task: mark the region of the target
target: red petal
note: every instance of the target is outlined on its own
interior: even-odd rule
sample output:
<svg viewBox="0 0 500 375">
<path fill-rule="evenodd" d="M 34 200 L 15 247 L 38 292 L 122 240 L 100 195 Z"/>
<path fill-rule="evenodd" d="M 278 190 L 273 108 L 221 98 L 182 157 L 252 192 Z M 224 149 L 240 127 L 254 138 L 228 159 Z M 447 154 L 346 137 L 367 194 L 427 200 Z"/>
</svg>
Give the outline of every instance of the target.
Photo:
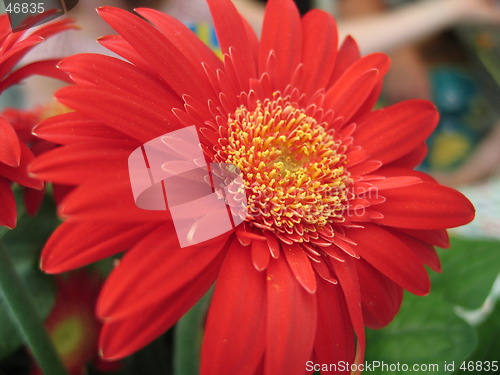
<svg viewBox="0 0 500 375">
<path fill-rule="evenodd" d="M 57 99 L 63 104 L 78 111 L 84 115 L 90 118 L 103 123 L 115 130 L 122 132 L 142 143 L 165 133 L 179 128 L 178 122 L 173 113 L 167 114 L 166 108 L 160 110 L 155 106 L 151 108 L 151 103 L 147 100 L 131 97 L 118 90 L 112 90 L 108 88 L 104 91 L 100 89 L 96 88 L 73 86 L 68 86 L 58 91 L 56 94 Z"/>
<path fill-rule="evenodd" d="M 122 57 L 136 66 L 140 68 L 144 71 L 150 73 L 153 69 L 149 63 L 144 59 L 142 55 L 137 54 L 137 53 L 134 49 L 124 38 L 119 35 L 108 35 L 102 37 L 97 40 L 102 46 Z"/>
<path fill-rule="evenodd" d="M 326 12 L 317 9 L 313 9 L 302 18 L 303 40 L 303 56 L 302 61 L 304 66 L 304 70 L 309 73 L 304 79 L 303 90 L 312 94 L 317 90 L 326 87 L 328 83 L 335 66 L 335 62 L 337 55 L 337 48 L 338 38 L 336 22 L 332 16 Z"/>
<path fill-rule="evenodd" d="M 20 165 L 21 157 L 21 149 L 20 142 L 16 133 L 14 129 L 4 118 L 0 117 L 0 138 L 2 141 L 2 147 L 0 147 L 0 162 L 12 167 L 17 167 Z"/>
<path fill-rule="evenodd" d="M 362 118 L 366 115 L 370 113 L 370 112 L 374 107 L 377 103 L 380 97 L 383 87 L 383 79 L 386 73 L 386 72 L 379 72 L 379 79 L 377 83 L 370 94 L 354 116 L 353 117 L 352 121 L 356 122 Z"/>
<path fill-rule="evenodd" d="M 83 86 L 96 86 L 102 89 L 106 88 L 119 90 L 123 95 L 131 98 L 135 97 L 149 101 L 152 108 L 168 117 L 173 117 L 170 108 L 165 108 L 166 106 L 177 107 L 182 107 L 182 99 L 171 90 L 157 79 L 153 79 L 152 77 L 135 66 L 119 59 L 113 57 L 96 54 L 80 54 L 66 58 L 59 63 L 59 68 L 68 73 L 76 84 Z"/>
<path fill-rule="evenodd" d="M 347 36 L 342 43 L 337 55 L 336 63 L 334 71 L 331 77 L 330 82 L 328 86 L 332 86 L 344 73 L 348 68 L 361 58 L 360 51 L 355 40 L 351 36 Z"/>
<path fill-rule="evenodd" d="M 98 222 L 86 222 L 78 223 L 66 222 L 60 225 L 48 240 L 42 253 L 40 267 L 46 272 L 52 274 L 64 272 L 81 267 L 96 261 L 129 249 L 137 242 L 146 236 L 159 225 L 154 223 L 140 224 L 141 223 L 123 224 L 116 225 L 115 223 Z"/>
<path fill-rule="evenodd" d="M 266 291 L 265 275 L 254 268 L 248 247 L 241 246 L 237 241 L 233 241 L 220 270 L 208 315 L 202 350 L 201 374 L 238 375 L 253 375 L 264 353 L 265 337 L 265 331 Z"/>
<path fill-rule="evenodd" d="M 56 21 L 45 24 L 35 31 L 34 31 L 32 35 L 38 35 L 45 39 L 49 38 L 51 36 L 63 31 L 70 29 L 74 29 L 78 30 L 77 26 L 73 24 L 74 20 L 70 18 L 63 18 Z"/>
<path fill-rule="evenodd" d="M 387 200 L 383 203 L 377 206 L 377 210 L 385 216 L 375 222 L 389 226 L 414 229 L 441 229 L 454 227 L 463 225 L 473 220 L 474 216 L 474 208 L 467 198 L 457 191 L 450 188 L 429 182 L 425 182 L 413 186 L 394 189 L 384 191 L 384 196 Z"/>
<path fill-rule="evenodd" d="M 437 183 L 437 181 L 431 176 L 426 173 L 420 171 L 399 167 L 385 166 L 376 172 L 376 173 L 388 177 L 395 177 L 399 178 L 405 176 L 412 176 L 417 178 L 423 181 Z M 379 180 L 382 181 L 384 180 Z"/>
<path fill-rule="evenodd" d="M 24 203 L 27 211 L 29 215 L 33 216 L 36 214 L 42 203 L 45 195 L 45 189 L 39 190 L 32 189 L 28 188 L 24 188 Z"/>
<path fill-rule="evenodd" d="M 349 229 L 347 235 L 357 243 L 356 249 L 361 257 L 377 269 L 403 288 L 417 295 L 424 295 L 428 293 L 430 288 L 430 282 L 427 273 L 420 260 L 404 242 L 399 237 L 377 225 L 366 223 L 362 229 Z"/>
<path fill-rule="evenodd" d="M 218 69 L 223 67 L 220 59 L 215 54 L 206 44 L 202 42 L 198 36 L 185 26 L 182 22 L 171 16 L 157 10 L 146 8 L 139 8 L 134 11 L 148 20 L 184 55 L 193 61 L 201 61 L 208 65 L 212 69 Z"/>
<path fill-rule="evenodd" d="M 311 355 L 313 345 L 317 328 L 317 303 L 315 294 L 311 294 L 304 290 L 297 282 L 285 260 L 281 258 L 270 262 L 267 271 L 267 332 L 266 339 L 267 343 L 265 361 L 265 375 L 275 374 L 300 375 L 304 374 L 304 365 Z"/>
<path fill-rule="evenodd" d="M 257 76 L 256 62 L 256 58 L 252 53 L 252 49 L 248 47 L 254 45 L 250 42 L 253 40 L 248 33 L 246 23 L 242 21 L 242 18 L 231 1 L 225 0 L 207 0 L 211 12 L 221 50 L 223 54 L 230 54 L 230 49 L 234 50 L 231 53 L 233 63 L 237 70 L 241 83 Z"/>
<path fill-rule="evenodd" d="M 317 294 L 318 302 L 318 327 L 315 340 L 314 350 L 316 363 L 328 363 L 337 364 L 343 361 L 346 363 L 353 363 L 355 350 L 353 329 L 345 299 L 340 286 L 331 284 L 326 282 L 319 282 Z M 330 374 L 335 375 L 351 373 L 347 370 L 343 372 L 339 371 L 321 371 L 321 374 Z"/>
<path fill-rule="evenodd" d="M 278 90 L 283 90 L 289 82 L 295 70 L 301 61 L 302 53 L 302 32 L 301 28 L 300 15 L 296 6 L 291 0 L 270 0 L 266 8 L 263 25 L 259 56 L 259 70 L 261 74 L 267 71 L 267 65 L 270 52 L 273 51 L 277 64 L 276 75 L 271 77 L 276 85 L 274 88 Z"/>
<path fill-rule="evenodd" d="M 422 182 L 422 180 L 415 176 L 406 176 L 402 176 L 392 177 L 388 177 L 383 179 L 374 181 L 370 181 L 370 185 L 372 185 L 374 192 L 380 191 L 384 191 L 390 189 L 394 189 L 404 187 L 413 186 L 418 184 Z"/>
<path fill-rule="evenodd" d="M 349 173 L 353 176 L 363 175 L 371 173 L 381 167 L 382 163 L 378 161 L 374 160 L 369 160 L 362 162 L 355 165 L 349 168 Z"/>
<path fill-rule="evenodd" d="M 0 198 L 1 202 L 0 209 L 0 226 L 5 226 L 12 229 L 16 227 L 17 215 L 16 203 L 11 188 L 11 183 L 5 179 L 0 176 Z"/>
<path fill-rule="evenodd" d="M 128 138 L 125 134 L 104 125 L 77 112 L 72 112 L 50 117 L 39 124 L 33 129 L 33 134 L 40 138 L 44 139 L 57 144 L 66 144 L 98 139 L 108 139 L 119 140 Z"/>
<path fill-rule="evenodd" d="M 359 145 L 371 155 L 374 159 L 379 160 L 385 164 L 395 160 L 406 155 L 408 151 L 417 148 L 423 141 L 427 139 L 434 130 L 438 122 L 439 118 L 438 112 L 432 103 L 422 100 L 411 100 L 396 104 L 392 106 L 378 110 L 365 117 L 359 124 L 354 135 L 355 144 Z"/>
<path fill-rule="evenodd" d="M 149 63 L 156 73 L 180 96 L 184 94 L 199 95 L 207 99 L 216 99 L 208 84 L 207 79 L 200 62 L 199 64 L 185 56 L 174 44 L 150 24 L 138 17 L 124 10 L 110 7 L 102 7 L 98 9 L 99 15 L 112 27 Z"/>
<path fill-rule="evenodd" d="M 412 251 L 420 260 L 422 263 L 430 267 L 433 271 L 437 272 L 441 271 L 440 261 L 436 251 L 432 245 L 424 241 L 419 240 L 414 237 L 410 235 L 404 234 L 404 231 L 392 229 L 389 230 L 402 240 Z"/>
<path fill-rule="evenodd" d="M 252 259 L 255 269 L 262 271 L 266 269 L 269 263 L 270 257 L 270 253 L 269 246 L 267 241 L 257 240 L 253 240 L 251 246 Z"/>
<path fill-rule="evenodd" d="M 402 288 L 386 277 L 363 260 L 356 262 L 359 277 L 365 323 L 368 327 L 374 329 L 381 328 L 390 323 L 399 310 L 403 297 Z"/>
<path fill-rule="evenodd" d="M 189 309 L 193 304 L 203 296 L 214 282 L 220 267 L 222 257 L 219 257 L 211 263 L 198 275 L 174 294 L 157 302 L 148 308 L 131 315 L 124 319 L 113 322 L 105 322 L 101 334 L 100 340 L 101 354 L 103 358 L 113 360 L 119 359 L 127 356 L 149 343 L 173 326 Z"/>
<path fill-rule="evenodd" d="M 415 168 L 421 164 L 424 160 L 427 153 L 427 143 L 423 142 L 405 155 L 396 160 L 391 163 L 387 164 L 388 166 L 402 168 L 407 168 L 411 169 Z"/>
<path fill-rule="evenodd" d="M 348 123 L 355 114 L 365 105 L 365 101 L 369 98 L 375 87 L 385 74 L 389 68 L 390 62 L 388 57 L 381 53 L 373 53 L 362 58 L 353 63 L 326 93 L 325 98 L 325 104 L 326 108 L 333 108 L 336 117 L 344 117 L 344 123 Z M 373 73 L 375 69 L 377 74 Z"/>
<path fill-rule="evenodd" d="M 29 187 L 35 189 L 42 189 L 44 185 L 42 180 L 30 176 L 28 172 L 28 165 L 34 158 L 33 154 L 30 150 L 24 143 L 20 142 L 21 154 L 21 158 L 19 167 L 11 167 L 0 163 L 0 176 L 3 176 L 5 178 L 18 183 L 26 187 Z"/>
<path fill-rule="evenodd" d="M 26 54 L 35 46 L 41 42 L 42 42 L 43 38 L 37 35 L 31 35 L 26 38 L 20 41 L 16 41 L 14 45 L 6 49 L 2 48 L 2 53 L 0 56 L 0 77 L 5 77 L 24 56 Z"/>
<path fill-rule="evenodd" d="M 368 68 L 369 63 L 372 59 L 374 66 L 378 59 L 367 56 L 363 59 L 359 60 L 341 76 L 333 86 L 326 93 L 325 98 L 324 107 L 328 109 L 333 109 L 336 117 L 343 117 L 344 124 L 348 124 L 350 120 L 363 104 L 370 94 L 376 84 L 380 78 L 377 68 Z"/>
<path fill-rule="evenodd" d="M 316 291 L 316 276 L 309 259 L 304 249 L 298 244 L 295 243 L 291 245 L 283 244 L 284 252 L 288 263 L 296 279 L 305 289 L 307 291 L 313 295 Z"/>
<path fill-rule="evenodd" d="M 346 258 L 344 262 L 339 262 L 331 259 L 331 264 L 335 272 L 343 292 L 352 324 L 357 337 L 356 363 L 362 363 L 364 359 L 366 341 L 365 337 L 363 313 L 362 314 L 360 287 L 357 272 L 355 265 L 356 260 L 351 258 Z"/>
<path fill-rule="evenodd" d="M 59 211 L 61 215 L 68 219 L 75 220 L 91 220 L 104 221 L 113 220 L 117 222 L 160 221 L 170 220 L 168 211 L 153 211 L 141 209 L 135 203 L 132 192 L 128 175 L 123 175 L 112 173 L 107 175 L 98 180 L 90 180 L 77 188 L 70 193 L 59 206 Z"/>
<path fill-rule="evenodd" d="M 277 238 L 274 233 L 271 233 L 265 230 L 264 235 L 265 235 L 271 256 L 275 259 L 278 259 L 280 255 L 281 249 L 280 241 Z"/>
<path fill-rule="evenodd" d="M 200 245 L 180 248 L 172 224 L 158 228 L 133 247 L 122 259 L 119 264 L 108 278 L 102 290 L 96 309 L 98 316 L 111 320 L 121 319 L 155 304 L 156 301 L 171 297 L 188 284 L 205 270 L 219 255 L 227 237 L 222 235 L 215 240 L 207 241 Z"/>
<path fill-rule="evenodd" d="M 63 184 L 76 185 L 99 176 L 105 179 L 109 174 L 117 172 L 126 176 L 128 169 L 128 157 L 135 147 L 131 142 L 107 140 L 102 141 L 79 143 L 57 148 L 41 155 L 30 166 L 31 171 L 45 180 L 50 181 L 56 181 Z"/>
<path fill-rule="evenodd" d="M 68 75 L 56 67 L 57 63 L 61 60 L 57 59 L 52 60 L 38 61 L 24 66 L 18 69 L 13 72 L 2 81 L 0 83 L 0 93 L 7 88 L 19 83 L 25 79 L 33 75 L 39 75 L 54 78 L 68 83 L 72 82 Z"/>
<path fill-rule="evenodd" d="M 448 233 L 445 229 L 427 230 L 417 230 L 411 229 L 399 228 L 398 230 L 413 237 L 430 244 L 436 246 L 443 248 L 449 248 L 450 246 Z"/>
</svg>

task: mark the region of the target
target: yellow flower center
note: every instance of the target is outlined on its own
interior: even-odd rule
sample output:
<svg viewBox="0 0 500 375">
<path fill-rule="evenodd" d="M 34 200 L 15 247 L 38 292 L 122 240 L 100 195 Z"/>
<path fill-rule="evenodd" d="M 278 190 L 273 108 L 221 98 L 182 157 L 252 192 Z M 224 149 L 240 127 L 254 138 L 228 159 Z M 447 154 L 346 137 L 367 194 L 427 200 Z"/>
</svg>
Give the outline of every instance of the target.
<svg viewBox="0 0 500 375">
<path fill-rule="evenodd" d="M 243 106 L 237 109 L 228 119 L 228 136 L 218 153 L 223 161 L 238 166 L 242 173 L 247 194 L 249 214 L 247 220 L 257 227 L 275 232 L 293 233 L 298 225 L 301 232 L 310 232 L 327 223 L 343 221 L 343 212 L 347 205 L 348 186 L 352 182 L 345 167 L 346 161 L 343 148 L 332 132 L 327 131 L 324 123 L 320 123 L 285 98 L 279 98 L 256 103 L 256 108 L 251 110 Z"/>
</svg>

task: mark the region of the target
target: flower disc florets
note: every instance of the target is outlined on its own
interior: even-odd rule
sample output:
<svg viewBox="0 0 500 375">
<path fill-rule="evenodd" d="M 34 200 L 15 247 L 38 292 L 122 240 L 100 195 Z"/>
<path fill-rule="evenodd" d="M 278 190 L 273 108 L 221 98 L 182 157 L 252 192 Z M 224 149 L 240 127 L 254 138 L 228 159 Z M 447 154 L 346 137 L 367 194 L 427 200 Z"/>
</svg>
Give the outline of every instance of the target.
<svg viewBox="0 0 500 375">
<path fill-rule="evenodd" d="M 280 233 L 311 232 L 328 223 L 344 221 L 343 215 L 348 199 L 348 190 L 351 180 L 346 169 L 345 147 L 335 138 L 335 134 L 326 130 L 325 125 L 309 115 L 295 103 L 276 94 L 275 98 L 257 102 L 254 108 L 240 107 L 228 118 L 228 136 L 218 153 L 218 158 L 235 165 L 242 171 L 248 199 L 248 221 L 257 227 Z M 299 242 L 303 241 L 305 237 L 300 237 Z"/>
</svg>

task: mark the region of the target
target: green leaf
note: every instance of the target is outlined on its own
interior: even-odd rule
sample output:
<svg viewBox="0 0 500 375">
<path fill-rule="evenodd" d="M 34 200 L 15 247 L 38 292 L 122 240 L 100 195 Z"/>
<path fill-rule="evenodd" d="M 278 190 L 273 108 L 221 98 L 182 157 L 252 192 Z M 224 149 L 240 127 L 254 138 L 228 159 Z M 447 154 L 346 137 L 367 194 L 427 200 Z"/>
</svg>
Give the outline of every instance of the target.
<svg viewBox="0 0 500 375">
<path fill-rule="evenodd" d="M 461 238 L 451 237 L 451 249 L 440 251 L 440 255 L 443 270 L 442 274 L 433 275 L 432 279 L 433 291 L 439 294 L 452 303 L 463 307 L 470 310 L 478 309 L 484 302 L 489 293 L 496 278 L 500 273 L 500 242 L 488 240 L 470 240 Z"/>
<path fill-rule="evenodd" d="M 466 364 L 473 363 L 473 366 L 482 366 L 482 371 L 478 368 L 473 371 L 457 371 L 456 374 L 468 374 L 473 375 L 490 374 L 497 373 L 495 372 L 486 370 L 487 365 L 486 362 L 490 362 L 497 361 L 497 364 L 500 368 L 500 355 L 499 351 L 500 345 L 500 301 L 497 301 L 496 306 L 492 312 L 488 316 L 488 318 L 477 327 L 478 337 L 478 344 L 475 350 L 469 357 Z"/>
<path fill-rule="evenodd" d="M 418 297 L 405 293 L 405 299 L 398 316 L 385 328 L 377 331 L 367 330 L 367 350 L 366 359 L 369 363 L 375 361 L 387 364 L 405 364 L 409 366 L 409 371 L 390 371 L 391 374 L 406 374 L 410 372 L 415 375 L 420 374 L 429 374 L 429 369 L 421 371 L 422 365 L 435 364 L 439 366 L 438 374 L 447 374 L 452 373 L 451 369 L 445 369 L 445 363 L 458 362 L 464 360 L 474 348 L 476 343 L 476 337 L 473 328 L 466 322 L 456 315 L 452 306 L 437 295 L 431 295 L 424 297 Z M 378 374 L 387 373 L 388 371 L 374 372 Z M 413 368 L 414 364 L 420 368 Z"/>
<path fill-rule="evenodd" d="M 56 217 L 54 205 L 50 202 L 45 202 L 40 211 L 35 217 L 25 215 L 20 219 L 16 228 L 5 234 L 2 240 L 6 246 L 11 259 L 17 272 L 32 298 L 36 309 L 41 318 L 45 318 L 51 310 L 54 303 L 55 295 L 54 284 L 50 277 L 39 270 L 39 254 L 45 242 L 59 222 Z M 0 294 L 0 359 L 5 358 L 22 345 L 23 340 L 10 316 L 2 296 Z"/>
<path fill-rule="evenodd" d="M 203 334 L 203 325 L 212 293 L 210 289 L 191 309 L 180 319 L 175 328 L 174 375 L 190 375 L 199 373 L 199 366 L 200 352 Z"/>
</svg>

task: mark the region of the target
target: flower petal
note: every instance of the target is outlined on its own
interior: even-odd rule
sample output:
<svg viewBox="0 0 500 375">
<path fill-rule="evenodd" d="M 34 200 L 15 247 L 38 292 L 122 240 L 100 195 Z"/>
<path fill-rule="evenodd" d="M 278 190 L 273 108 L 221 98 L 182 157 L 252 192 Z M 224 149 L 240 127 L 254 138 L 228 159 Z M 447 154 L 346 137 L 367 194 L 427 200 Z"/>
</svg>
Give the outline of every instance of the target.
<svg viewBox="0 0 500 375">
<path fill-rule="evenodd" d="M 199 95 L 207 99 L 216 99 L 213 94 L 210 88 L 201 64 L 197 64 L 182 53 L 176 46 L 154 27 L 142 19 L 124 10 L 110 7 L 102 7 L 98 9 L 99 15 L 125 39 L 151 66 L 158 75 L 180 96 L 184 94 Z"/>
<path fill-rule="evenodd" d="M 134 65 L 140 68 L 145 72 L 149 72 L 153 71 L 152 66 L 144 59 L 142 55 L 137 54 L 133 47 L 120 35 L 109 35 L 100 37 L 97 41 L 104 47 L 120 56 Z"/>
<path fill-rule="evenodd" d="M 98 316 L 109 321 L 122 319 L 155 304 L 159 300 L 169 298 L 182 289 L 205 270 L 219 255 L 226 240 L 227 236 L 222 236 L 195 246 L 180 248 L 172 224 L 161 226 L 137 243 L 123 258 L 108 278 L 102 290 L 96 309 Z"/>
<path fill-rule="evenodd" d="M 385 202 L 377 206 L 377 210 L 385 216 L 373 221 L 385 225 L 399 228 L 422 229 L 441 229 L 454 227 L 463 225 L 473 220 L 474 216 L 474 208 L 467 198 L 457 191 L 450 188 L 429 182 L 424 182 L 413 186 L 394 189 L 384 191 Z"/>
<path fill-rule="evenodd" d="M 18 167 L 13 167 L 0 163 L 0 176 L 4 176 L 3 177 L 24 186 L 39 190 L 43 188 L 44 184 L 40 179 L 32 177 L 28 172 L 28 166 L 34 158 L 34 156 L 30 149 L 24 143 L 20 142 L 19 144 L 21 149 L 21 156 L 20 163 Z"/>
<path fill-rule="evenodd" d="M 361 296 L 359 280 L 355 264 L 355 259 L 347 257 L 343 263 L 332 259 L 330 262 L 334 270 L 343 292 L 352 325 L 358 341 L 357 345 L 355 362 L 358 364 L 364 362 L 364 356 L 366 343 L 364 327 L 364 320 L 362 310 Z"/>
<path fill-rule="evenodd" d="M 253 375 L 264 353 L 266 320 L 262 312 L 266 310 L 265 280 L 267 276 L 254 268 L 248 247 L 240 245 L 237 240 L 233 240 L 227 253 L 219 273 L 207 320 L 202 349 L 201 374 L 234 375 L 232 374 Z"/>
<path fill-rule="evenodd" d="M 307 291 L 313 295 L 316 291 L 316 276 L 309 259 L 305 251 L 299 244 L 294 243 L 290 245 L 283 243 L 283 250 L 285 254 L 288 264 L 294 275 L 296 279 L 305 289 Z"/>
<path fill-rule="evenodd" d="M 421 100 L 409 100 L 386 108 L 380 109 L 372 113 L 359 122 L 354 135 L 355 144 L 359 145 L 370 154 L 372 158 L 379 160 L 385 164 L 398 159 L 417 147 L 434 131 L 439 119 L 439 115 L 433 104 L 427 101 Z"/>
<path fill-rule="evenodd" d="M 58 208 L 60 215 L 69 220 L 80 220 L 107 221 L 112 220 L 116 222 L 161 221 L 169 220 L 170 215 L 168 211 L 157 211 L 140 209 L 134 201 L 129 179 L 128 175 L 112 173 L 108 174 L 97 179 L 90 180 L 79 186 L 68 194 Z"/>
<path fill-rule="evenodd" d="M 30 216 L 34 216 L 37 212 L 43 202 L 45 195 L 45 189 L 39 190 L 29 188 L 25 188 L 23 192 L 23 198 L 25 206 L 27 212 Z"/>
<path fill-rule="evenodd" d="M 335 62 L 337 55 L 337 49 L 338 37 L 336 23 L 333 17 L 326 12 L 317 9 L 313 9 L 302 18 L 303 40 L 303 56 L 302 61 L 305 71 L 311 73 L 304 77 L 303 91 L 312 94 L 317 90 L 326 87 L 335 67 Z M 318 38 L 319 34 L 322 37 Z"/>
<path fill-rule="evenodd" d="M 0 206 L 0 226 L 5 226 L 12 229 L 15 228 L 17 220 L 17 212 L 15 199 L 11 189 L 11 182 L 0 176 L 0 198 L 2 202 Z"/>
<path fill-rule="evenodd" d="M 267 324 L 265 366 L 265 375 L 275 374 L 300 375 L 304 374 L 304 364 L 310 358 L 317 327 L 317 302 L 315 294 L 310 294 L 300 286 L 291 272 L 286 260 L 282 257 L 276 260 L 271 260 L 267 270 Z"/>
<path fill-rule="evenodd" d="M 52 274 L 65 272 L 75 268 L 78 268 L 128 249 L 134 244 L 146 236 L 160 224 L 153 223 L 139 224 L 135 223 L 125 224 L 120 224 L 101 222 L 81 222 L 77 223 L 69 222 L 65 222 L 58 227 L 49 239 L 45 245 L 41 257 L 40 268 L 46 272 Z"/>
<path fill-rule="evenodd" d="M 175 18 L 169 15 L 154 9 L 144 8 L 139 8 L 134 10 L 149 21 L 184 55 L 193 61 L 201 61 L 206 64 L 212 69 L 217 69 L 222 68 L 222 64 L 220 60 L 210 48 L 194 33 L 184 24 Z"/>
<path fill-rule="evenodd" d="M 425 241 L 416 238 L 410 235 L 404 233 L 404 231 L 388 228 L 394 234 L 401 239 L 420 260 L 423 264 L 429 266 L 433 271 L 437 272 L 441 272 L 440 260 L 436 251 L 432 245 Z"/>
<path fill-rule="evenodd" d="M 399 310 L 403 296 L 402 288 L 382 274 L 362 259 L 356 263 L 360 283 L 360 287 L 362 299 L 363 312 L 365 320 L 365 324 L 370 328 L 375 329 L 384 327 L 390 323 Z"/>
<path fill-rule="evenodd" d="M 302 53 L 302 32 L 301 28 L 300 15 L 296 6 L 291 0 L 270 0 L 267 5 L 264 20 L 259 55 L 259 70 L 261 74 L 267 71 L 268 61 L 271 51 L 275 54 L 277 67 L 276 74 L 272 76 L 277 90 L 283 90 L 289 82 L 295 70 L 301 61 Z"/>
<path fill-rule="evenodd" d="M 184 284 L 182 288 L 173 294 L 158 301 L 149 307 L 139 311 L 121 320 L 110 322 L 105 322 L 100 337 L 101 356 L 106 359 L 114 360 L 126 357 L 149 343 L 169 329 L 206 293 L 215 280 L 223 257 L 219 256 L 188 283 Z"/>
<path fill-rule="evenodd" d="M 16 70 L 7 76 L 4 80 L 0 81 L 0 92 L 4 91 L 5 89 L 21 82 L 25 79 L 31 76 L 35 75 L 39 75 L 57 79 L 68 83 L 72 83 L 71 79 L 64 72 L 57 68 L 57 63 L 61 60 L 56 59 L 52 60 L 37 61 L 32 63 L 24 66 Z"/>
<path fill-rule="evenodd" d="M 384 69 L 388 62 L 387 58 L 381 58 L 382 54 L 371 54 L 357 61 L 337 80 L 333 86 L 329 88 L 325 95 L 324 107 L 328 109 L 333 109 L 336 117 L 343 117 L 344 124 L 348 124 L 351 119 L 361 107 L 369 96 L 380 78 L 379 69 Z"/>
<path fill-rule="evenodd" d="M 336 83 L 339 78 L 343 75 L 346 70 L 358 60 L 361 58 L 360 50 L 355 40 L 351 36 L 347 36 L 342 43 L 337 55 L 336 63 L 334 71 L 332 74 L 328 87 Z"/>
<path fill-rule="evenodd" d="M 314 349 L 314 357 L 316 363 L 341 363 L 342 361 L 346 363 L 353 363 L 355 354 L 354 335 L 351 322 L 344 295 L 340 286 L 331 284 L 327 282 L 320 282 L 318 285 L 317 297 L 318 303 L 318 328 L 316 334 Z M 347 375 L 351 372 L 347 370 L 345 372 L 335 371 L 321 371 L 321 374 L 341 375 Z"/>
<path fill-rule="evenodd" d="M 18 167 L 20 163 L 21 159 L 21 149 L 20 142 L 16 133 L 14 129 L 9 122 L 7 122 L 4 118 L 0 117 L 0 138 L 2 141 L 2 147 L 0 147 L 0 163 L 3 163 L 11 167 Z"/>
<path fill-rule="evenodd" d="M 420 260 L 399 237 L 380 226 L 367 223 L 364 228 L 354 229 L 349 229 L 346 234 L 357 243 L 356 249 L 361 257 L 377 269 L 403 288 L 417 295 L 424 295 L 428 293 L 430 288 L 430 282 L 427 273 Z"/>
<path fill-rule="evenodd" d="M 50 117 L 38 124 L 33 130 L 33 134 L 42 139 L 58 144 L 64 144 L 80 142 L 85 142 L 89 140 L 102 139 L 111 139 L 116 140 L 128 138 L 125 134 L 113 129 L 87 117 L 77 112 L 71 112 L 56 116 Z"/>
<path fill-rule="evenodd" d="M 447 229 L 424 230 L 411 229 L 403 228 L 398 228 L 399 231 L 409 235 L 419 240 L 430 244 L 436 246 L 443 248 L 450 248 L 449 236 L 446 230 Z"/>
<path fill-rule="evenodd" d="M 269 246 L 265 240 L 253 240 L 251 246 L 251 250 L 252 258 L 255 269 L 262 271 L 266 269 L 269 263 L 270 258 L 271 254 Z"/>
<path fill-rule="evenodd" d="M 240 81 L 247 81 L 252 78 L 257 78 L 257 73 L 256 60 L 250 49 L 252 38 L 249 38 L 247 27 L 232 2 L 227 0 L 207 0 L 211 12 L 221 50 L 223 54 L 232 54 L 232 61 L 238 72 Z M 232 53 L 229 52 L 232 48 Z"/>
<path fill-rule="evenodd" d="M 114 129 L 124 133 L 142 143 L 170 131 L 176 130 L 179 128 L 176 117 L 171 113 L 167 113 L 166 109 L 151 110 L 151 103 L 147 100 L 132 97 L 121 91 L 108 89 L 105 91 L 96 88 L 76 86 L 69 86 L 63 88 L 56 93 L 57 99 L 63 104 L 81 113 L 90 118 L 103 123 Z"/>
<path fill-rule="evenodd" d="M 108 140 L 101 141 L 78 143 L 54 149 L 39 156 L 30 166 L 30 171 L 45 180 L 50 181 L 56 181 L 63 184 L 76 185 L 84 182 L 97 176 L 106 176 L 107 174 L 119 171 L 121 174 L 126 175 L 128 170 L 128 158 L 130 154 L 134 149 L 136 145 L 130 142 Z"/>
<path fill-rule="evenodd" d="M 166 87 L 138 68 L 131 64 L 113 57 L 89 53 L 71 56 L 64 59 L 58 65 L 60 69 L 68 73 L 76 84 L 83 86 L 96 86 L 102 88 L 120 90 L 120 92 L 129 97 L 137 97 L 149 101 L 152 107 L 161 111 L 163 109 L 164 114 L 168 116 L 172 116 L 169 110 L 163 108 L 167 106 L 176 107 L 181 107 L 183 103 L 180 97 Z"/>
</svg>

